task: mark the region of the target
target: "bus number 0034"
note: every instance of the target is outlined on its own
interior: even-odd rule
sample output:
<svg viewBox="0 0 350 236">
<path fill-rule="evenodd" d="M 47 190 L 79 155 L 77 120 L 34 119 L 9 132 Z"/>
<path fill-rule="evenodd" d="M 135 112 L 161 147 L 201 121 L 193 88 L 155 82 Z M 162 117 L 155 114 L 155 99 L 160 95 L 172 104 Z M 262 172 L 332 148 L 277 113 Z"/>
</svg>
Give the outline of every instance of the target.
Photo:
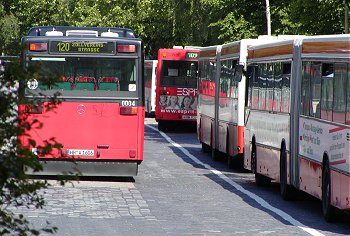
<svg viewBox="0 0 350 236">
<path fill-rule="evenodd" d="M 123 100 L 121 103 L 122 106 L 135 106 L 136 105 L 136 101 L 127 100 Z"/>
</svg>

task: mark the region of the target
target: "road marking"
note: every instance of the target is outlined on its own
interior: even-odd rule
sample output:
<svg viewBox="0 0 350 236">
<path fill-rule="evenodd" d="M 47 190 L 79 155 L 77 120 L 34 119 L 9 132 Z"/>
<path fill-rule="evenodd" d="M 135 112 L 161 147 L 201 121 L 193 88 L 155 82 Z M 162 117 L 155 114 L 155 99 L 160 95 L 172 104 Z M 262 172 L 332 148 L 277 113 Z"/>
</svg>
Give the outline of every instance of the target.
<svg viewBox="0 0 350 236">
<path fill-rule="evenodd" d="M 325 236 L 322 233 L 312 228 L 306 226 L 300 222 L 295 219 L 285 212 L 271 205 L 263 199 L 257 195 L 245 189 L 240 185 L 226 176 L 220 171 L 217 170 L 209 165 L 202 162 L 193 155 L 189 153 L 189 151 L 181 146 L 181 145 L 175 142 L 168 136 L 163 132 L 160 131 L 156 128 L 150 125 L 145 124 L 147 127 L 154 130 L 158 132 L 171 144 L 179 149 L 188 157 L 197 164 L 202 166 L 216 175 L 240 192 L 246 195 L 255 201 L 264 208 L 278 215 L 286 221 L 293 225 L 314 236 Z"/>
</svg>

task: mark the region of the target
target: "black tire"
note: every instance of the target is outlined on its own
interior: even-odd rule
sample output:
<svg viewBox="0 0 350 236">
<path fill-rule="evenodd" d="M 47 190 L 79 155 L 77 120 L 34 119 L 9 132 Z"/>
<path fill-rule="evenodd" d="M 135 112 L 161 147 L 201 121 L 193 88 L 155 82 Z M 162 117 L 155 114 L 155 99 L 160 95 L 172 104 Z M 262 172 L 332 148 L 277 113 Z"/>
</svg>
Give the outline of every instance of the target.
<svg viewBox="0 0 350 236">
<path fill-rule="evenodd" d="M 229 169 L 234 169 L 235 167 L 235 157 L 230 156 L 227 152 L 226 157 L 227 161 L 227 165 Z"/>
<path fill-rule="evenodd" d="M 257 169 L 256 162 L 256 147 L 254 142 L 252 146 L 251 157 L 251 170 L 253 174 L 255 174 Z"/>
<path fill-rule="evenodd" d="M 214 131 L 213 133 L 213 127 L 211 127 L 211 152 L 212 159 L 217 162 L 218 161 L 220 161 L 220 154 L 218 150 L 216 148 L 215 150 L 214 144 L 215 142 L 213 140 Z"/>
<path fill-rule="evenodd" d="M 245 169 L 243 168 L 244 162 L 244 156 L 241 154 L 239 154 L 233 157 L 228 154 L 227 155 L 227 164 L 229 168 L 230 169 L 241 170 Z"/>
<path fill-rule="evenodd" d="M 206 153 L 210 153 L 211 151 L 211 147 L 208 145 L 202 142 L 201 141 L 202 151 L 202 152 Z"/>
<path fill-rule="evenodd" d="M 212 149 L 212 154 L 211 152 L 212 156 L 212 159 L 217 162 L 218 161 L 220 161 L 220 152 L 217 150 L 213 148 Z"/>
<path fill-rule="evenodd" d="M 322 209 L 323 215 L 326 221 L 328 222 L 332 222 L 334 217 L 334 213 L 335 209 L 334 208 L 331 204 L 331 175 L 328 158 L 326 158 L 323 164 L 322 177 Z"/>
<path fill-rule="evenodd" d="M 163 132 L 167 130 L 167 126 L 166 121 L 160 121 L 162 120 L 158 121 L 158 130 Z"/>
<path fill-rule="evenodd" d="M 283 200 L 292 200 L 296 198 L 296 194 L 297 194 L 295 190 L 292 186 L 288 185 L 288 179 L 287 172 L 288 174 L 287 167 L 287 154 L 285 146 L 283 145 L 280 152 L 280 194 Z"/>
<path fill-rule="evenodd" d="M 255 143 L 254 143 L 252 147 L 251 158 L 251 167 L 252 171 L 255 175 L 255 181 L 257 186 L 269 186 L 271 182 L 271 179 L 265 176 L 258 173 L 257 172 L 257 155 Z"/>
</svg>

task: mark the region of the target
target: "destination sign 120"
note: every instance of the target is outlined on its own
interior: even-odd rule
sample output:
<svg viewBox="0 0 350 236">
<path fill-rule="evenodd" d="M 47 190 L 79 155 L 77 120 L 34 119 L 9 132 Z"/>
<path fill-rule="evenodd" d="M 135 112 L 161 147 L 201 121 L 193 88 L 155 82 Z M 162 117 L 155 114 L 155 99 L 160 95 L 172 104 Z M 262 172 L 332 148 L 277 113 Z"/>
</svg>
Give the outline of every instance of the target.
<svg viewBox="0 0 350 236">
<path fill-rule="evenodd" d="M 50 48 L 50 52 L 55 53 L 62 53 L 93 54 L 114 54 L 115 52 L 114 42 L 98 42 L 78 41 L 51 41 Z"/>
</svg>

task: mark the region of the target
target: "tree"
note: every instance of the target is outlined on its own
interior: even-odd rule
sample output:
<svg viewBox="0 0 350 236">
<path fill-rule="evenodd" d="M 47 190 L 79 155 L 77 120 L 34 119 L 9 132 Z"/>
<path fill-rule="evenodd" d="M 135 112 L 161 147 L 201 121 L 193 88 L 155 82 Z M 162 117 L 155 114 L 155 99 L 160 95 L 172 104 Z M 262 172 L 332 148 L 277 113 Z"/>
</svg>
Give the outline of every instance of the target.
<svg viewBox="0 0 350 236">
<path fill-rule="evenodd" d="M 20 34 L 18 25 L 18 21 L 17 19 L 12 13 L 6 14 L 2 13 L 0 13 L 1 18 L 0 19 L 0 55 L 13 55 L 18 54 L 20 41 Z"/>
<path fill-rule="evenodd" d="M 20 65 L 18 61 L 11 61 L 6 59 L 0 67 L 0 83 L 1 87 L 0 94 L 0 192 L 0 235 L 8 234 L 23 235 L 31 234 L 37 235 L 41 232 L 47 232 L 51 233 L 56 232 L 57 228 L 52 226 L 47 221 L 47 225 L 40 229 L 35 229 L 23 215 L 16 215 L 13 209 L 19 207 L 29 207 L 42 208 L 45 202 L 43 197 L 39 190 L 49 187 L 47 180 L 35 180 L 30 178 L 26 173 L 30 170 L 36 172 L 42 170 L 42 166 L 37 157 L 32 151 L 32 147 L 36 145 L 35 141 L 29 137 L 29 142 L 23 145 L 17 137 L 26 136 L 29 129 L 39 129 L 43 126 L 38 120 L 30 121 L 27 119 L 26 114 L 18 110 L 17 104 L 22 103 L 26 103 L 30 106 L 35 106 L 38 101 L 26 101 L 25 97 L 21 96 L 22 88 L 17 85 L 38 77 L 37 69 L 31 67 L 26 70 Z M 61 145 L 53 138 L 46 140 L 44 145 L 37 147 L 39 152 L 44 152 L 49 153 L 54 149 L 60 149 Z M 53 109 L 58 103 L 56 96 L 48 99 L 53 105 L 45 109 Z M 65 180 L 60 182 L 64 184 Z"/>
<path fill-rule="evenodd" d="M 344 32 L 344 28 L 342 24 L 343 20 L 344 10 L 343 0 L 296 0 L 290 2 L 289 6 L 290 10 L 290 20 L 295 23 L 299 25 L 298 30 L 299 34 L 313 35 L 318 34 L 338 34 Z"/>
</svg>

